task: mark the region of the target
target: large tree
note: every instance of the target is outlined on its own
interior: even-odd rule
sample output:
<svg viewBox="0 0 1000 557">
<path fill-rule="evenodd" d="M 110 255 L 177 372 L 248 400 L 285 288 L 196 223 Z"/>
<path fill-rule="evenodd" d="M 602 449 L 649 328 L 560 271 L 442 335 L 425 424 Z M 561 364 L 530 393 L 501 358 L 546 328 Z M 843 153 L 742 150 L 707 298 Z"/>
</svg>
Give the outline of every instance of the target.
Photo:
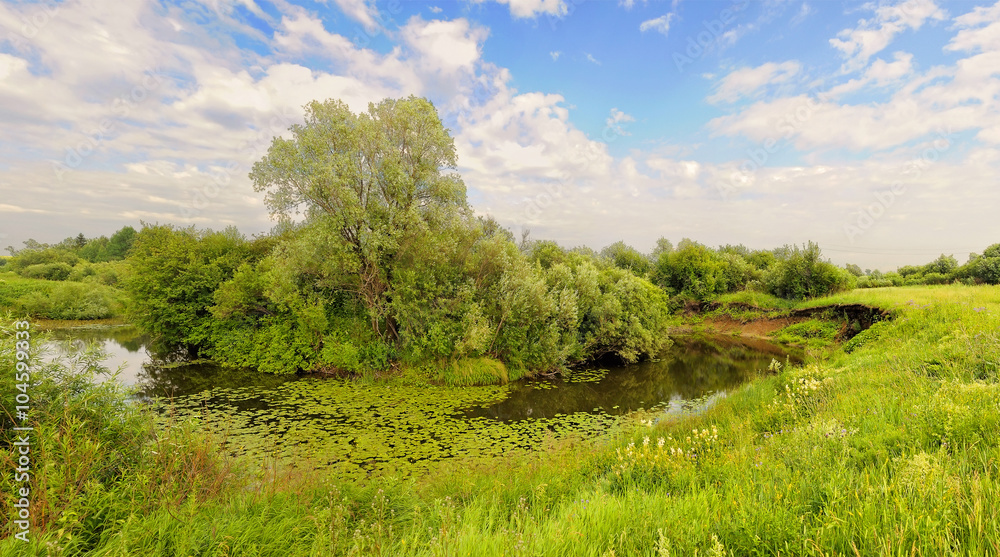
<svg viewBox="0 0 1000 557">
<path fill-rule="evenodd" d="M 265 201 L 273 217 L 286 222 L 299 213 L 305 216 L 303 236 L 322 243 L 322 257 L 311 259 L 307 270 L 322 287 L 352 292 L 363 301 L 377 335 L 396 335 L 387 297 L 392 288 L 394 264 L 403 245 L 426 232 L 433 223 L 455 211 L 467 210 L 465 186 L 454 170 L 457 164 L 454 143 L 429 100 L 412 97 L 369 104 L 368 111 L 356 115 L 341 101 L 312 102 L 306 106 L 305 124 L 291 126 L 291 139 L 275 138 L 265 157 L 255 164 L 250 175 L 257 192 L 266 192 Z"/>
</svg>

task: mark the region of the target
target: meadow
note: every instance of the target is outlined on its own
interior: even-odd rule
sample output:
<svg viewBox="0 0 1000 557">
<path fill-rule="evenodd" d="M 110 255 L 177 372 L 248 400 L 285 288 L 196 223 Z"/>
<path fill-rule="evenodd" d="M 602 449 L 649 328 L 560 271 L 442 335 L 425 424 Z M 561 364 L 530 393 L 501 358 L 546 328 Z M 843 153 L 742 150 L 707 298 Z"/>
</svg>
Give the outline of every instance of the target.
<svg viewBox="0 0 1000 557">
<path fill-rule="evenodd" d="M 0 555 L 651 555 L 1000 555 L 1000 383 L 1000 287 L 950 285 L 867 289 L 801 302 L 792 309 L 858 302 L 887 310 L 892 315 L 846 342 L 829 345 L 808 364 L 795 367 L 779 362 L 705 411 L 668 417 L 637 413 L 626 428 L 595 440 L 550 442 L 529 455 L 442 463 L 420 478 L 373 477 L 355 483 L 263 462 L 224 458 L 214 450 L 214 441 L 183 422 L 156 429 L 147 411 L 123 403 L 126 394 L 110 384 L 90 388 L 85 381 L 99 366 L 98 354 L 82 354 L 64 367 L 37 372 L 42 381 L 35 389 L 38 463 L 32 499 L 32 541 L 27 545 L 12 538 L 13 524 L 3 527 Z M 3 453 L 3 516 L 12 516 L 11 452 Z M 4 331 L 0 361 L 5 376 L 13 373 L 13 338 Z"/>
</svg>

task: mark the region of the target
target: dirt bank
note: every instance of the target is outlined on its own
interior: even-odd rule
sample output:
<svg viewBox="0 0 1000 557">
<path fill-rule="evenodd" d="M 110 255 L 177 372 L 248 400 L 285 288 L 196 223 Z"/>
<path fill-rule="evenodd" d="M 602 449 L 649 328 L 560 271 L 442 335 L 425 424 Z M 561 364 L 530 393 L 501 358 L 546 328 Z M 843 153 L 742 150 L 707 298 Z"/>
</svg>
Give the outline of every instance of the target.
<svg viewBox="0 0 1000 557">
<path fill-rule="evenodd" d="M 699 308 L 701 314 L 705 315 L 702 325 L 723 334 L 732 334 L 752 338 L 769 338 L 777 331 L 791 325 L 813 319 L 822 319 L 840 322 L 843 324 L 838 335 L 838 340 L 845 341 L 879 321 L 890 318 L 890 314 L 884 310 L 860 304 L 834 304 L 794 310 L 767 311 L 744 304 L 730 304 L 725 307 L 751 312 L 761 312 L 761 317 L 742 320 L 718 311 L 725 308 L 719 303 L 708 302 Z"/>
</svg>

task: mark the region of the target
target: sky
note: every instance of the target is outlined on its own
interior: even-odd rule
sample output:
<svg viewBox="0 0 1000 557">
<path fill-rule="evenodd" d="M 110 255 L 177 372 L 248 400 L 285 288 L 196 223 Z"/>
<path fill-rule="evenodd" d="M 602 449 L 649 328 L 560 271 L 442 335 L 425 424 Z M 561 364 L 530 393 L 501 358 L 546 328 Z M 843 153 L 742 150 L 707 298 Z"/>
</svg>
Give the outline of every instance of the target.
<svg viewBox="0 0 1000 557">
<path fill-rule="evenodd" d="M 458 1 L 378 0 L 152 0 L 33 2 L 5 1 L 0 5 L 0 245 L 20 247 L 27 238 L 53 243 L 81 233 L 90 238 L 143 222 L 221 229 L 234 224 L 247 235 L 264 233 L 274 225 L 247 175 L 275 137 L 302 120 L 306 102 L 338 98 L 360 113 L 372 102 L 414 95 L 430 98 L 454 139 L 470 202 L 478 214 L 491 215 L 516 234 L 598 249 L 619 240 L 648 252 L 659 237 L 764 248 L 815 241 L 831 261 L 887 270 L 952 254 L 961 262 L 1000 240 L 1000 2 L 912 0 L 873 3 L 802 0 L 464 0 Z"/>
</svg>

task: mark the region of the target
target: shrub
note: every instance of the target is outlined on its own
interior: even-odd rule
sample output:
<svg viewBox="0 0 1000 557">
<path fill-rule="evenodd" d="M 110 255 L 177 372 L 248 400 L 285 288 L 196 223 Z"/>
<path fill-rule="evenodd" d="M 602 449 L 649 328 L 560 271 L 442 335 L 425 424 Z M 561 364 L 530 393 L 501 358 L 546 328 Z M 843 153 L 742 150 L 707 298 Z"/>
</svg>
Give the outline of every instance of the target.
<svg viewBox="0 0 1000 557">
<path fill-rule="evenodd" d="M 810 241 L 806 246 L 786 248 L 787 255 L 767 274 L 766 281 L 770 292 L 779 297 L 790 299 L 797 299 L 817 297 L 853 288 L 855 284 L 855 278 L 848 272 L 820 259 L 821 253 L 819 246 Z"/>
<path fill-rule="evenodd" d="M 57 286 L 50 291 L 34 290 L 21 297 L 14 305 L 18 310 L 35 317 L 51 319 L 78 320 L 100 319 L 113 317 L 121 312 L 123 301 L 120 294 L 112 288 L 91 284 L 87 285 L 69 282 Z"/>
<path fill-rule="evenodd" d="M 62 281 L 68 279 L 74 268 L 67 263 L 61 262 L 55 263 L 35 264 L 22 268 L 20 272 L 21 276 L 26 278 L 41 279 L 57 281 Z"/>
</svg>

